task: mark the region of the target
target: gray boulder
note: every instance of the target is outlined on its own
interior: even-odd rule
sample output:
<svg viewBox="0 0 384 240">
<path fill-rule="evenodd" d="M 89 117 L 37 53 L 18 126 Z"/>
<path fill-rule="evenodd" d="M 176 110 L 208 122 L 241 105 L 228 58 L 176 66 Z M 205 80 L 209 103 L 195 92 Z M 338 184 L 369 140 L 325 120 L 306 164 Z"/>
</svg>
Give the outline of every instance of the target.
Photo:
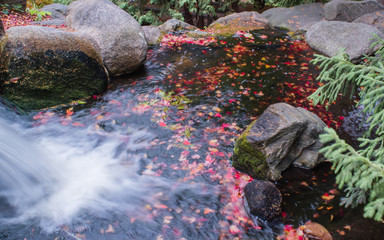
<svg viewBox="0 0 384 240">
<path fill-rule="evenodd" d="M 197 30 L 198 28 L 194 26 L 176 19 L 170 19 L 166 21 L 166 22 L 159 26 L 160 30 L 166 32 L 172 32 L 180 30 Z"/>
<path fill-rule="evenodd" d="M 353 23 L 362 23 L 370 25 L 377 28 L 378 29 L 382 32 L 384 32 L 384 10 L 383 10 L 375 12 L 366 14 L 354 20 Z"/>
<path fill-rule="evenodd" d="M 276 186 L 272 183 L 268 181 L 257 180 L 253 180 L 253 181 L 249 183 L 244 187 L 244 191 L 245 197 L 247 201 L 250 212 L 254 215 L 264 220 L 271 220 L 277 217 L 281 212 L 282 195 Z"/>
<path fill-rule="evenodd" d="M 249 11 L 249 12 L 234 13 L 218 19 L 208 26 L 208 29 L 212 31 L 216 34 L 227 35 L 232 35 L 238 31 L 248 31 L 252 30 L 269 28 L 268 21 L 265 17 L 260 14 L 256 12 Z"/>
<path fill-rule="evenodd" d="M 279 103 L 269 106 L 257 120 L 250 125 L 237 140 L 235 145 L 233 157 L 233 166 L 237 169 L 250 175 L 256 179 L 265 179 L 276 180 L 281 177 L 281 172 L 292 164 L 307 168 L 312 168 L 323 160 L 319 155 L 318 151 L 322 146 L 318 138 L 323 129 L 326 125 L 314 114 L 304 109 L 294 107 L 284 103 Z"/>
<path fill-rule="evenodd" d="M 2 96 L 12 101 L 17 105 L 23 108 L 32 109 L 38 109 L 55 106 L 61 104 L 69 103 L 74 100 L 86 98 L 92 95 L 99 94 L 106 90 L 108 82 L 108 77 L 107 72 L 103 65 L 101 55 L 89 40 L 71 32 L 67 32 L 52 28 L 37 26 L 27 26 L 23 27 L 13 27 L 8 30 L 5 37 L 0 42 L 0 86 Z"/>
<path fill-rule="evenodd" d="M 51 20 L 47 20 L 34 22 L 34 24 L 42 26 L 66 26 L 66 24 L 64 19 L 49 19 Z"/>
<path fill-rule="evenodd" d="M 70 4 L 68 8 L 68 14 L 66 18 L 66 22 L 68 26 L 75 30 L 80 34 L 91 38 L 95 40 L 95 47 L 100 49 L 104 63 L 111 75 L 117 76 L 133 72 L 143 63 L 146 58 L 147 48 L 147 44 L 144 32 L 139 23 L 131 16 L 108 0 L 78 0 Z"/>
<path fill-rule="evenodd" d="M 61 20 L 65 20 L 65 17 L 67 13 L 68 7 L 67 5 L 54 3 L 54 4 L 45 5 L 45 6 L 41 8 L 41 10 L 51 12 L 51 18 L 54 20 L 60 19 Z"/>
<path fill-rule="evenodd" d="M 375 0 L 356 1 L 338 0 L 334 0 L 325 4 L 324 9 L 326 19 L 332 21 L 341 21 L 352 22 L 357 18 L 363 15 L 384 9 L 384 6 Z"/>
<path fill-rule="evenodd" d="M 336 56 L 341 50 L 345 49 L 345 51 L 349 56 L 351 60 L 357 59 L 361 57 L 365 54 L 369 54 L 373 53 L 375 49 L 371 49 L 370 47 L 372 43 L 372 35 L 375 34 L 383 36 L 381 32 L 377 28 L 361 23 L 352 23 L 336 21 L 322 21 L 309 28 L 306 34 L 306 41 L 312 48 L 328 56 Z"/>
<path fill-rule="evenodd" d="M 152 45 L 157 44 L 161 41 L 161 36 L 163 35 L 159 27 L 155 26 L 144 26 L 142 27 L 147 41 L 148 45 Z"/>
<path fill-rule="evenodd" d="M 318 22 L 324 20 L 324 5 L 320 3 L 311 3 L 288 8 L 281 7 L 277 8 L 272 8 L 263 12 L 262 14 L 268 21 L 270 27 L 275 28 L 286 29 L 290 31 L 304 30 L 306 31 L 309 27 Z"/>
</svg>

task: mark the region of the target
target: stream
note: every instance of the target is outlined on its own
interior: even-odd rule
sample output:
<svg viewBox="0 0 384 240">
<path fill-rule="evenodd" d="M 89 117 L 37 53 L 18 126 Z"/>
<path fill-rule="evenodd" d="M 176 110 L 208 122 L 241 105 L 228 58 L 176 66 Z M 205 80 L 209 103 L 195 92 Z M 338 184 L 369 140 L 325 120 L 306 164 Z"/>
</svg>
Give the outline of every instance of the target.
<svg viewBox="0 0 384 240">
<path fill-rule="evenodd" d="M 252 179 L 230 167 L 234 143 L 239 134 L 271 104 L 282 101 L 314 111 L 330 126 L 338 126 L 345 135 L 355 124 L 343 124 L 337 117 L 347 116 L 353 107 L 347 111 L 330 113 L 320 106 L 312 107 L 305 98 L 317 88 L 315 77 L 318 72 L 309 62 L 314 53 L 305 43 L 292 39 L 282 31 L 262 30 L 250 33 L 239 33 L 230 38 L 195 40 L 187 39 L 183 45 L 177 39 L 181 36 L 167 36 L 167 41 L 150 49 L 144 66 L 135 74 L 114 80 L 105 94 L 54 109 L 18 114 L 10 107 L 0 103 L 0 159 L 0 239 L 54 240 L 73 239 L 194 239 L 276 239 L 287 223 L 297 227 L 309 220 L 316 221 L 326 226 L 335 239 L 380 239 L 384 231 L 380 223 L 362 218 L 362 209 L 342 209 L 337 204 L 342 195 L 335 185 L 329 162 L 313 170 L 289 169 L 277 184 L 283 195 L 283 212 L 281 217 L 271 222 L 266 222 L 248 214 L 241 189 Z M 325 193 L 334 197 L 324 198 Z"/>
</svg>

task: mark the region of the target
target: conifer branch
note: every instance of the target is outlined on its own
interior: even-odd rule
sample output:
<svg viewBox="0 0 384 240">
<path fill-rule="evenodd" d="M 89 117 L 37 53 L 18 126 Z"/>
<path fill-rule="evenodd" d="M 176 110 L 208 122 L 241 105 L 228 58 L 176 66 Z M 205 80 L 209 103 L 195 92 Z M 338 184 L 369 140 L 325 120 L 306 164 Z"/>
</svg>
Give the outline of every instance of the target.
<svg viewBox="0 0 384 240">
<path fill-rule="evenodd" d="M 383 219 L 384 211 L 384 40 L 374 35 L 375 42 L 371 46 L 378 48 L 374 56 L 365 56 L 361 64 L 353 64 L 349 59 L 348 54 L 342 53 L 330 58 L 325 56 L 315 55 L 316 58 L 310 62 L 319 65 L 321 72 L 317 79 L 325 84 L 309 97 L 315 105 L 325 103 L 328 105 L 337 99 L 340 94 L 352 96 L 357 89 L 360 100 L 357 105 L 363 107 L 363 114 L 367 117 L 363 120 L 370 125 L 363 137 L 357 139 L 360 143 L 359 150 L 356 150 L 343 140 L 341 140 L 333 129 L 326 128 L 324 134 L 320 135 L 320 139 L 324 146 L 320 152 L 333 163 L 333 169 L 337 175 L 335 180 L 340 188 L 345 188 L 346 196 L 341 202 L 342 205 L 355 207 L 360 204 L 366 204 L 364 208 L 364 216 L 380 221 Z"/>
</svg>

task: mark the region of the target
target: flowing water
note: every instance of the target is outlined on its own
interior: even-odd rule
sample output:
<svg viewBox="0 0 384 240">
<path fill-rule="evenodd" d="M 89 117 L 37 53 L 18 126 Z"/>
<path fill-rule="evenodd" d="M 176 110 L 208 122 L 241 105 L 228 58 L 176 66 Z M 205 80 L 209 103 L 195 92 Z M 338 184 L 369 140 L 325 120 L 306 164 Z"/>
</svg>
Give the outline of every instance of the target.
<svg viewBox="0 0 384 240">
<path fill-rule="evenodd" d="M 285 198 L 284 216 L 272 222 L 264 222 L 248 214 L 243 198 L 242 188 L 251 178 L 231 168 L 231 157 L 235 139 L 264 109 L 274 102 L 285 101 L 300 106 L 306 106 L 302 96 L 313 90 L 314 70 L 307 65 L 313 53 L 300 42 L 293 41 L 282 32 L 270 31 L 257 31 L 250 34 L 240 34 L 230 38 L 214 40 L 210 45 L 202 45 L 202 41 L 176 45 L 170 40 L 166 46 L 157 46 L 150 51 L 145 65 L 141 71 L 130 77 L 114 80 L 107 93 L 85 102 L 80 101 L 71 106 L 25 114 L 17 114 L 0 104 L 0 239 L 212 239 L 273 239 L 282 232 L 284 223 L 297 225 L 313 219 L 322 203 L 321 195 L 333 188 L 333 178 L 323 176 L 329 174 L 329 166 L 305 173 L 303 178 L 291 180 L 287 178 L 279 183 Z M 344 219 L 335 229 L 328 225 L 331 213 L 320 214 L 321 223 L 327 225 L 332 233 L 340 237 L 337 230 L 350 223 Z M 325 112 L 318 108 L 319 112 L 329 124 L 334 124 Z"/>
</svg>

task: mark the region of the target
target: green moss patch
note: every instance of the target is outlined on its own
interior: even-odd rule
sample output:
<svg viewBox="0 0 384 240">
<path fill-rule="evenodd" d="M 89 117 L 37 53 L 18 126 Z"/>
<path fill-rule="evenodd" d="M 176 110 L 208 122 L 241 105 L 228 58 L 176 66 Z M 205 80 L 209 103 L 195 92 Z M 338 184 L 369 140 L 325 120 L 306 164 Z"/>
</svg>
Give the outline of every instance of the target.
<svg viewBox="0 0 384 240">
<path fill-rule="evenodd" d="M 9 55 L 10 51 L 2 51 L 0 66 L 0 92 L 3 97 L 10 100 L 23 109 L 41 109 L 71 102 L 72 101 L 85 98 L 95 94 L 99 94 L 107 88 L 108 77 L 103 67 L 99 64 L 97 60 L 91 58 L 84 53 L 80 51 L 46 50 L 48 51 L 34 53 L 27 56 L 24 55 L 18 56 Z"/>
<path fill-rule="evenodd" d="M 262 152 L 257 150 L 248 140 L 247 137 L 253 124 L 252 124 L 247 127 L 247 128 L 236 141 L 234 149 L 233 162 L 232 164 L 234 168 L 242 172 L 246 173 L 250 175 L 256 179 L 266 179 L 268 175 L 268 165 L 266 161 L 266 156 Z"/>
</svg>

